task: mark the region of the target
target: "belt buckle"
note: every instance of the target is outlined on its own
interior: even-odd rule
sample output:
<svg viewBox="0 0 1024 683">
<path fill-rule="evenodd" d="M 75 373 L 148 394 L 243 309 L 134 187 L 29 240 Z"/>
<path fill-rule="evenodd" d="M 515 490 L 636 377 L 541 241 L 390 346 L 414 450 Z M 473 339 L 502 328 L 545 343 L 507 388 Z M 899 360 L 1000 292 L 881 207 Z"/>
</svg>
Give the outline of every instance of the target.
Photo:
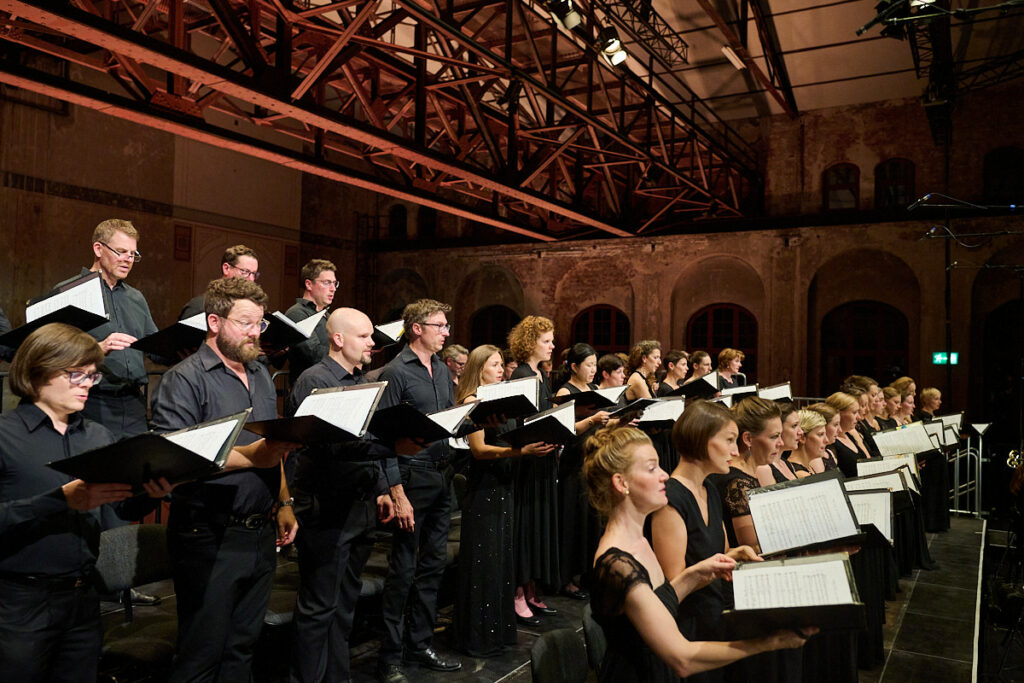
<svg viewBox="0 0 1024 683">
<path fill-rule="evenodd" d="M 264 519 L 262 515 L 254 514 L 246 517 L 243 521 L 244 528 L 251 530 L 260 529 L 263 525 Z"/>
<path fill-rule="evenodd" d="M 86 586 L 86 582 L 84 578 L 78 577 L 74 583 L 73 588 L 78 589 Z"/>
</svg>

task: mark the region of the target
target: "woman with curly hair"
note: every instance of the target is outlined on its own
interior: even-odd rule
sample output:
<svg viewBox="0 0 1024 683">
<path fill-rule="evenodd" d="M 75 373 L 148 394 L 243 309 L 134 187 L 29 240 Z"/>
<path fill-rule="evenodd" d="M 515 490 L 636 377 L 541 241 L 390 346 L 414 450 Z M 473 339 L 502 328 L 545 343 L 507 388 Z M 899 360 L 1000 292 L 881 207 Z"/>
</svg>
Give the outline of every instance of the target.
<svg viewBox="0 0 1024 683">
<path fill-rule="evenodd" d="M 627 368 L 627 384 L 626 397 L 629 402 L 641 398 L 654 398 L 656 383 L 656 372 L 661 364 L 661 347 L 660 342 L 653 340 L 644 340 L 634 345 L 630 353 Z"/>
<path fill-rule="evenodd" d="M 514 496 L 514 535 L 517 590 L 515 603 L 518 622 L 528 625 L 540 624 L 539 614 L 556 614 L 556 610 L 547 606 L 537 595 L 536 584 L 558 585 L 559 581 L 557 458 L 525 455 L 521 458 Z M 536 377 L 540 382 L 538 410 L 543 411 L 552 407 L 551 394 L 547 376 L 539 369 L 540 362 L 551 359 L 554 346 L 554 324 L 546 317 L 530 315 L 524 318 L 508 333 L 508 346 L 512 355 L 519 364 L 510 379 Z"/>
</svg>

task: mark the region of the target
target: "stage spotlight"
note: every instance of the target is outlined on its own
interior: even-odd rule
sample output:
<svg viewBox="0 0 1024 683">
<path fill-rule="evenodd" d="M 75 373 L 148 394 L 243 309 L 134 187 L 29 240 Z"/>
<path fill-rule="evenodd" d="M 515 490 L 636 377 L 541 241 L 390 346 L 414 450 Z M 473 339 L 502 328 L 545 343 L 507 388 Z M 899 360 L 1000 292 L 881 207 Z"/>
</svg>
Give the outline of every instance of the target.
<svg viewBox="0 0 1024 683">
<path fill-rule="evenodd" d="M 581 16 L 575 11 L 572 0 L 549 0 L 547 4 L 552 16 L 558 24 L 566 29 L 571 30 L 581 23 Z"/>
<path fill-rule="evenodd" d="M 605 60 L 613 67 L 622 64 L 626 59 L 629 56 L 623 48 L 616 29 L 610 26 L 606 26 L 599 31 L 596 46 Z"/>
</svg>

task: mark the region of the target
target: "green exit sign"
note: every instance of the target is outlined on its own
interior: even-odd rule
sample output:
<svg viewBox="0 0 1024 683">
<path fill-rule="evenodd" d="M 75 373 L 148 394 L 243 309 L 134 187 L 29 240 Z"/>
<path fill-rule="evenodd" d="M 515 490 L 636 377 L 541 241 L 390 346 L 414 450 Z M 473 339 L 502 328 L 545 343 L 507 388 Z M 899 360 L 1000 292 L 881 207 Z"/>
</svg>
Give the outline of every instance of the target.
<svg viewBox="0 0 1024 683">
<path fill-rule="evenodd" d="M 958 352 L 933 352 L 932 357 L 932 361 L 933 365 L 958 365 L 959 356 Z"/>
</svg>

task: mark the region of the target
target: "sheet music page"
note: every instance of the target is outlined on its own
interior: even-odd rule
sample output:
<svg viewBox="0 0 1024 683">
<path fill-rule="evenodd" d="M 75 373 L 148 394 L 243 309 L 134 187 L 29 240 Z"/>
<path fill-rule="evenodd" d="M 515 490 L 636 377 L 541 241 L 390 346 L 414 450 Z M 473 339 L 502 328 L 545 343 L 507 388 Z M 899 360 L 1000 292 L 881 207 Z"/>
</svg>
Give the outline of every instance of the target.
<svg viewBox="0 0 1024 683">
<path fill-rule="evenodd" d="M 433 421 L 449 432 L 454 432 L 468 413 L 475 408 L 476 403 L 468 403 L 441 411 L 426 415 Z"/>
<path fill-rule="evenodd" d="M 892 494 L 888 491 L 861 491 L 850 493 L 849 498 L 859 525 L 873 524 L 888 541 L 893 542 L 892 527 Z"/>
<path fill-rule="evenodd" d="M 193 316 L 177 321 L 181 324 L 206 332 L 208 329 L 206 319 L 206 314 L 204 311 Z"/>
<path fill-rule="evenodd" d="M 937 420 L 941 420 L 944 425 L 955 428 L 958 432 L 961 429 L 962 425 L 963 414 L 961 413 L 939 416 L 936 417 Z"/>
<path fill-rule="evenodd" d="M 622 395 L 624 394 L 628 387 L 624 385 L 620 387 L 612 387 L 604 389 L 598 389 L 594 392 L 613 403 L 617 403 Z"/>
<path fill-rule="evenodd" d="M 842 486 L 837 478 L 778 489 L 755 489 L 748 494 L 750 510 L 762 552 L 771 553 L 858 534 L 856 523 L 847 503 Z"/>
<path fill-rule="evenodd" d="M 639 419 L 639 422 L 674 421 L 682 414 L 685 408 L 685 400 L 673 398 L 671 399 L 661 399 L 656 403 L 651 405 L 644 411 Z"/>
<path fill-rule="evenodd" d="M 74 306 L 81 309 L 107 318 L 105 306 L 102 295 L 102 281 L 101 277 L 96 277 L 27 307 L 25 311 L 26 322 L 30 323 L 39 318 L 68 306 Z"/>
<path fill-rule="evenodd" d="M 292 328 L 302 333 L 302 331 L 295 322 L 290 319 L 285 315 L 279 311 L 275 311 L 270 315 L 277 320 L 286 324 Z M 307 337 L 310 335 L 303 333 Z"/>
<path fill-rule="evenodd" d="M 295 327 L 301 331 L 307 338 L 313 334 L 316 327 L 319 323 L 321 319 L 327 315 L 329 309 L 325 309 L 295 324 Z"/>
<path fill-rule="evenodd" d="M 355 389 L 343 391 L 313 392 L 304 399 L 296 411 L 295 416 L 313 415 L 357 437 L 362 437 L 367 418 L 372 410 L 383 387 L 364 389 Z"/>
<path fill-rule="evenodd" d="M 755 563 L 747 563 L 739 570 L 733 571 L 733 587 L 736 610 L 764 609 L 853 603 L 853 598 L 845 563 L 840 559 L 796 564 L 784 563 L 764 563 L 769 566 L 759 566 Z"/>
<path fill-rule="evenodd" d="M 935 449 L 922 422 L 915 422 L 896 429 L 877 432 L 872 436 L 880 452 L 884 456 L 921 453 Z"/>
<path fill-rule="evenodd" d="M 519 395 L 526 396 L 536 409 L 539 399 L 539 378 L 535 376 L 485 385 L 480 385 L 477 390 L 477 398 L 481 401 L 491 400 Z"/>
<path fill-rule="evenodd" d="M 737 397 L 737 400 L 747 394 L 757 394 L 757 384 L 753 385 L 741 386 L 721 390 L 721 396 L 730 396 Z"/>
<path fill-rule="evenodd" d="M 399 320 L 375 326 L 375 328 L 388 338 L 394 341 L 397 341 L 404 329 L 404 320 Z"/>
<path fill-rule="evenodd" d="M 237 423 L 232 419 L 203 427 L 165 434 L 165 438 L 199 455 L 212 462 L 217 458 L 226 440 L 230 437 Z"/>
<path fill-rule="evenodd" d="M 719 389 L 719 374 L 716 370 L 702 377 L 701 379 L 706 382 L 710 385 L 717 390 Z"/>
<path fill-rule="evenodd" d="M 575 434 L 575 413 L 574 411 L 575 401 L 571 400 L 555 408 L 524 419 L 524 426 L 532 423 L 537 420 L 550 416 L 554 417 L 571 432 Z"/>
<path fill-rule="evenodd" d="M 732 408 L 733 401 L 732 396 L 725 395 L 716 398 L 708 399 L 711 402 L 716 402 L 720 403 L 724 405 L 728 408 Z"/>
<path fill-rule="evenodd" d="M 924 428 L 929 437 L 929 439 L 932 444 L 933 448 L 938 449 L 943 445 L 944 437 L 943 433 L 944 425 L 941 421 L 936 421 L 923 424 Z"/>
<path fill-rule="evenodd" d="M 915 476 L 911 472 L 908 467 L 902 467 L 896 472 L 902 477 L 905 487 L 919 494 L 920 492 L 917 485 Z"/>
<path fill-rule="evenodd" d="M 872 458 L 867 461 L 857 461 L 857 476 L 862 476 L 899 469 L 901 467 L 906 466 L 916 473 L 917 471 L 916 457 L 912 454 L 905 454 L 896 456 L 887 456 L 883 458 Z"/>
<path fill-rule="evenodd" d="M 763 388 L 758 390 L 758 396 L 767 400 L 777 400 L 792 399 L 792 393 L 790 383 L 788 381 L 784 383 Z"/>
<path fill-rule="evenodd" d="M 844 487 L 847 491 L 855 491 L 869 489 L 886 488 L 892 491 L 903 491 L 907 489 L 904 480 L 900 475 L 898 471 L 893 471 L 884 475 L 845 480 Z"/>
</svg>

